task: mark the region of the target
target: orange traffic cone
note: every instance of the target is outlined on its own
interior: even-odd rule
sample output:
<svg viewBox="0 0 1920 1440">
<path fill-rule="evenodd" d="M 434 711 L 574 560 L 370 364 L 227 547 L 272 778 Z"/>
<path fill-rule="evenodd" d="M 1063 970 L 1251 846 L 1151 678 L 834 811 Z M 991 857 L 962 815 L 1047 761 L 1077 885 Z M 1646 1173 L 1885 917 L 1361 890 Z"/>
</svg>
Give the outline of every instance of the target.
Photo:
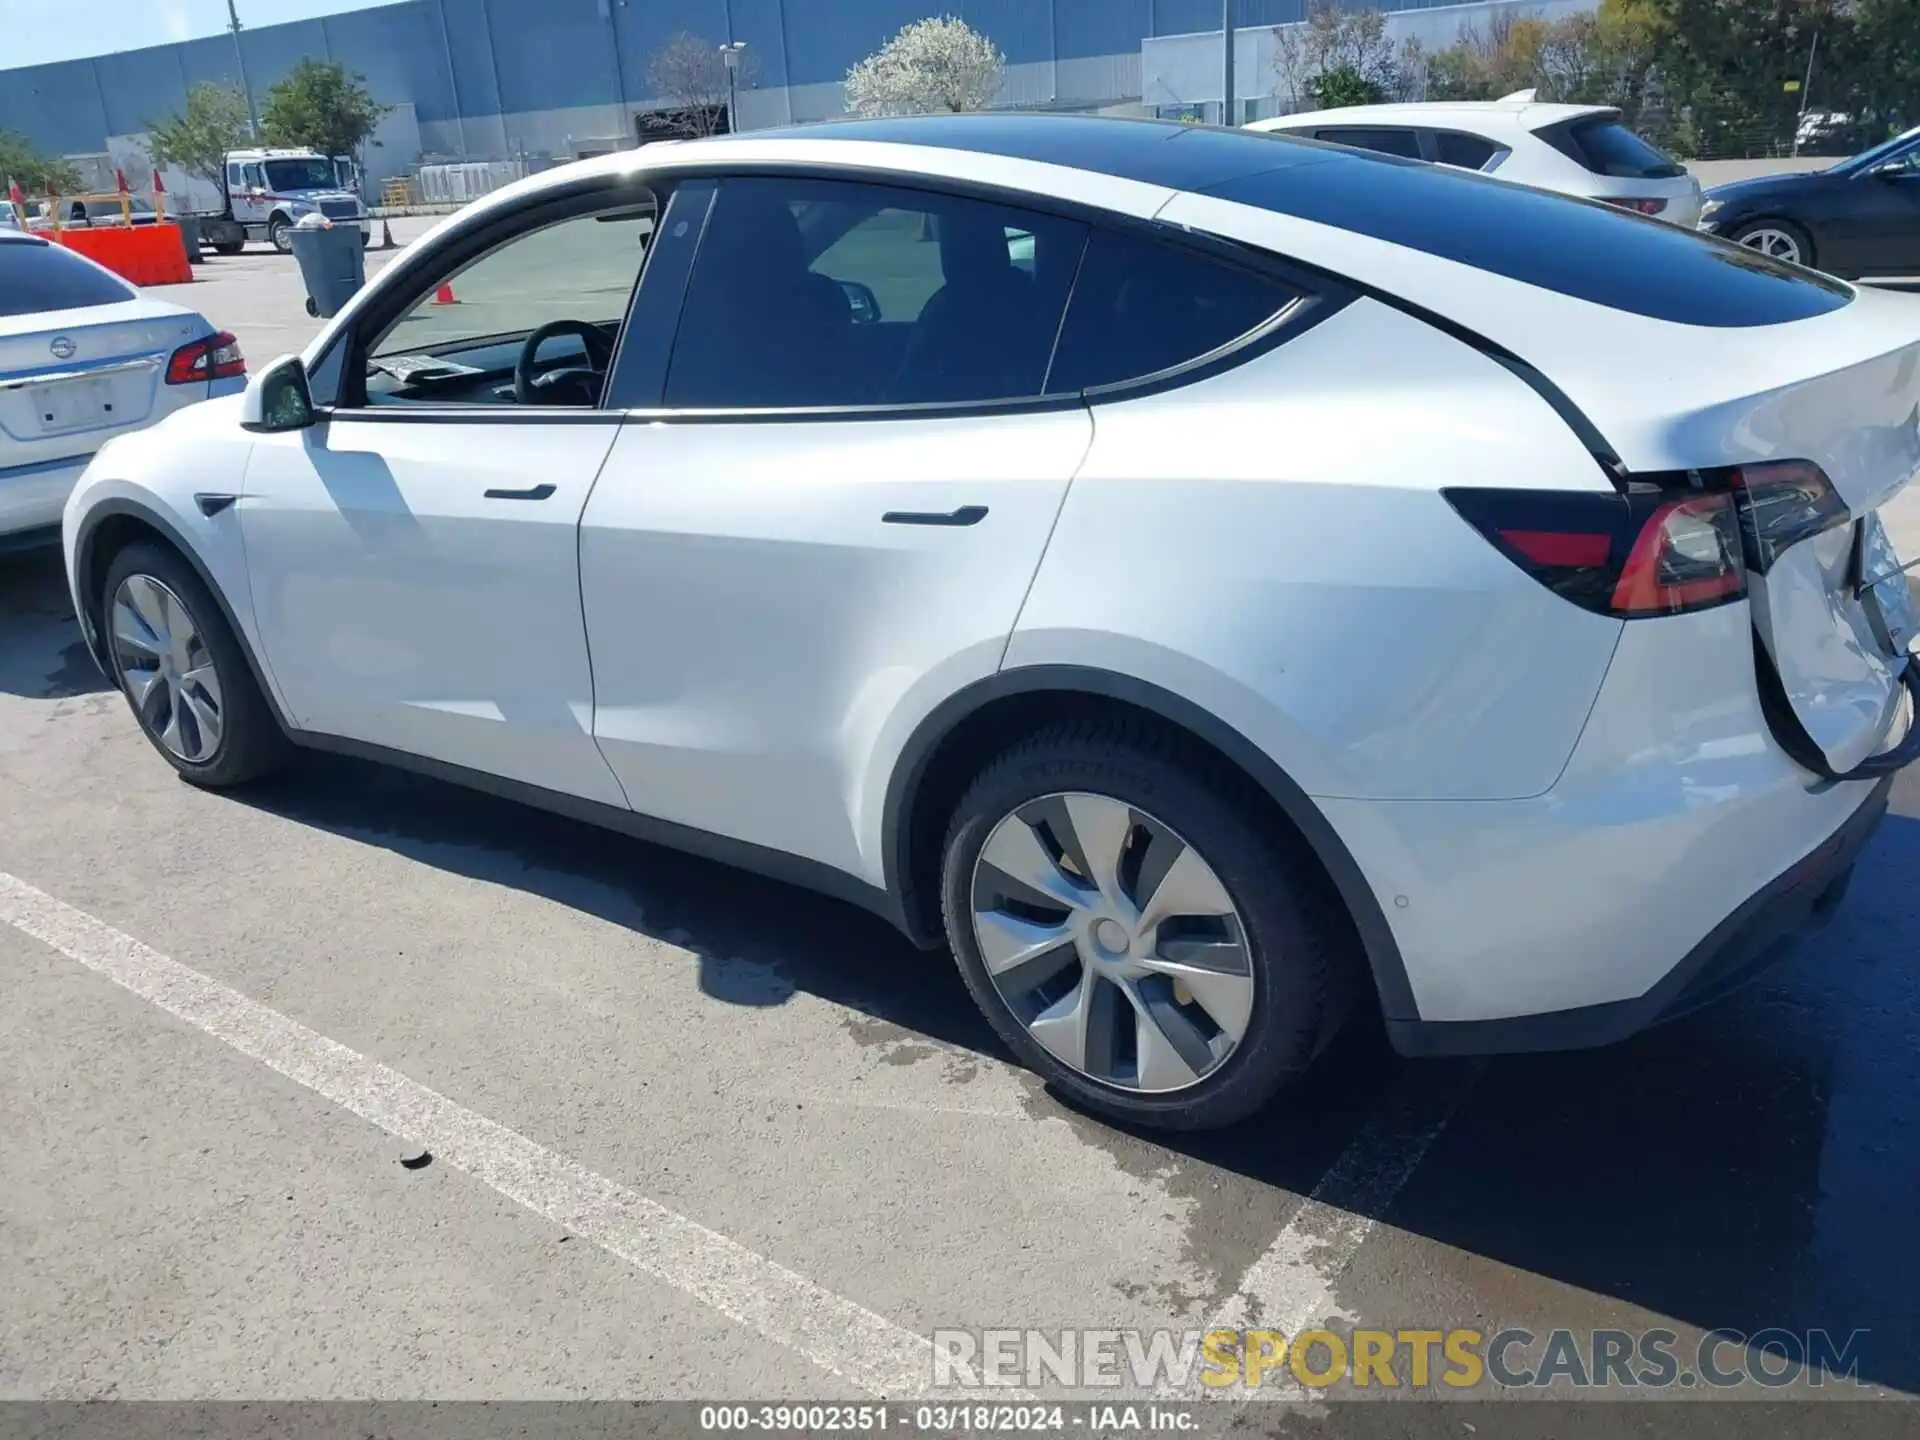
<svg viewBox="0 0 1920 1440">
<path fill-rule="evenodd" d="M 436 289 L 433 301 L 433 305 L 450 305 L 459 303 L 456 298 L 450 283 L 442 282 Z"/>
</svg>

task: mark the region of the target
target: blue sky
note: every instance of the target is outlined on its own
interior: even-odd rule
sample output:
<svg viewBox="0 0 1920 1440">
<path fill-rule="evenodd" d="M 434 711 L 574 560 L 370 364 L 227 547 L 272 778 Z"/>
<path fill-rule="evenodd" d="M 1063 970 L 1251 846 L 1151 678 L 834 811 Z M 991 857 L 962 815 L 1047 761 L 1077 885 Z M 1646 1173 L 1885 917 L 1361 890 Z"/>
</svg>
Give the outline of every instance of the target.
<svg viewBox="0 0 1920 1440">
<path fill-rule="evenodd" d="M 227 0 L 0 0 L 0 65 L 9 68 L 222 33 L 228 25 Z M 387 0 L 237 0 L 242 26 L 252 27 L 365 7 Z"/>
</svg>

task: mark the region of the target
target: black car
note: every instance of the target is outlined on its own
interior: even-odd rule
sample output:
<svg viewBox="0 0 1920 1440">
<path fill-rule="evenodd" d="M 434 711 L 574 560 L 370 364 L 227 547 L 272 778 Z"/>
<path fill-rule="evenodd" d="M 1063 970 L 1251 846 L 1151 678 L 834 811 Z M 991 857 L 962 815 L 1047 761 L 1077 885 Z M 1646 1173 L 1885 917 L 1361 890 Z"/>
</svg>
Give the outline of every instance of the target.
<svg viewBox="0 0 1920 1440">
<path fill-rule="evenodd" d="M 1704 193 L 1700 227 L 1777 258 L 1844 276 L 1920 274 L 1920 131 L 1919 127 L 1822 171 L 1765 176 L 1712 188 Z"/>
</svg>

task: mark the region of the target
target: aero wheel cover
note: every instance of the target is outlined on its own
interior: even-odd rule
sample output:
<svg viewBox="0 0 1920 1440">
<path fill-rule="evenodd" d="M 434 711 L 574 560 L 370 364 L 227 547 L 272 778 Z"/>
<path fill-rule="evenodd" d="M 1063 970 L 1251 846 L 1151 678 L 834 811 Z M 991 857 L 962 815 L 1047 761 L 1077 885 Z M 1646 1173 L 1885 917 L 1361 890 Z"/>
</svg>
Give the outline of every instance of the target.
<svg viewBox="0 0 1920 1440">
<path fill-rule="evenodd" d="M 1079 1074 L 1103 1085 L 1139 1093 L 1169 1093 L 1193 1087 L 1217 1071 L 1239 1047 L 1253 1011 L 1255 980 L 1244 927 L 1226 888 L 1198 851 L 1156 817 L 1112 798 L 1083 792 L 1048 795 L 1023 805 L 993 826 L 975 864 L 971 892 L 971 930 L 987 973 L 1001 998 L 1038 1044 Z"/>
<path fill-rule="evenodd" d="M 112 653 L 118 676 L 141 724 L 173 755 L 190 764 L 207 763 L 217 751 L 223 731 L 223 691 L 214 661 L 188 609 L 173 591 L 153 576 L 135 573 L 122 582 L 112 599 L 109 620 Z"/>
<path fill-rule="evenodd" d="M 1803 260 L 1797 238 L 1782 229 L 1763 227 L 1750 231 L 1742 236 L 1739 243 L 1777 260 L 1798 265 Z"/>
</svg>

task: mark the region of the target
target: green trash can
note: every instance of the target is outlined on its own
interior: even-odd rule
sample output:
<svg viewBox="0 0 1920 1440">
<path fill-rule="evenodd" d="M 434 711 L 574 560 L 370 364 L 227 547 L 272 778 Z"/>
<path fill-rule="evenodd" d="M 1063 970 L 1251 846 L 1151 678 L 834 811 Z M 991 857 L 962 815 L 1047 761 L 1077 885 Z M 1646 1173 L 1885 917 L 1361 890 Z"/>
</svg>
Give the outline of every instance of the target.
<svg viewBox="0 0 1920 1440">
<path fill-rule="evenodd" d="M 306 311 L 312 316 L 330 317 L 336 314 L 365 283 L 365 259 L 358 225 L 335 225 L 318 213 L 303 217 L 290 231 L 290 242 L 307 291 Z"/>
</svg>

